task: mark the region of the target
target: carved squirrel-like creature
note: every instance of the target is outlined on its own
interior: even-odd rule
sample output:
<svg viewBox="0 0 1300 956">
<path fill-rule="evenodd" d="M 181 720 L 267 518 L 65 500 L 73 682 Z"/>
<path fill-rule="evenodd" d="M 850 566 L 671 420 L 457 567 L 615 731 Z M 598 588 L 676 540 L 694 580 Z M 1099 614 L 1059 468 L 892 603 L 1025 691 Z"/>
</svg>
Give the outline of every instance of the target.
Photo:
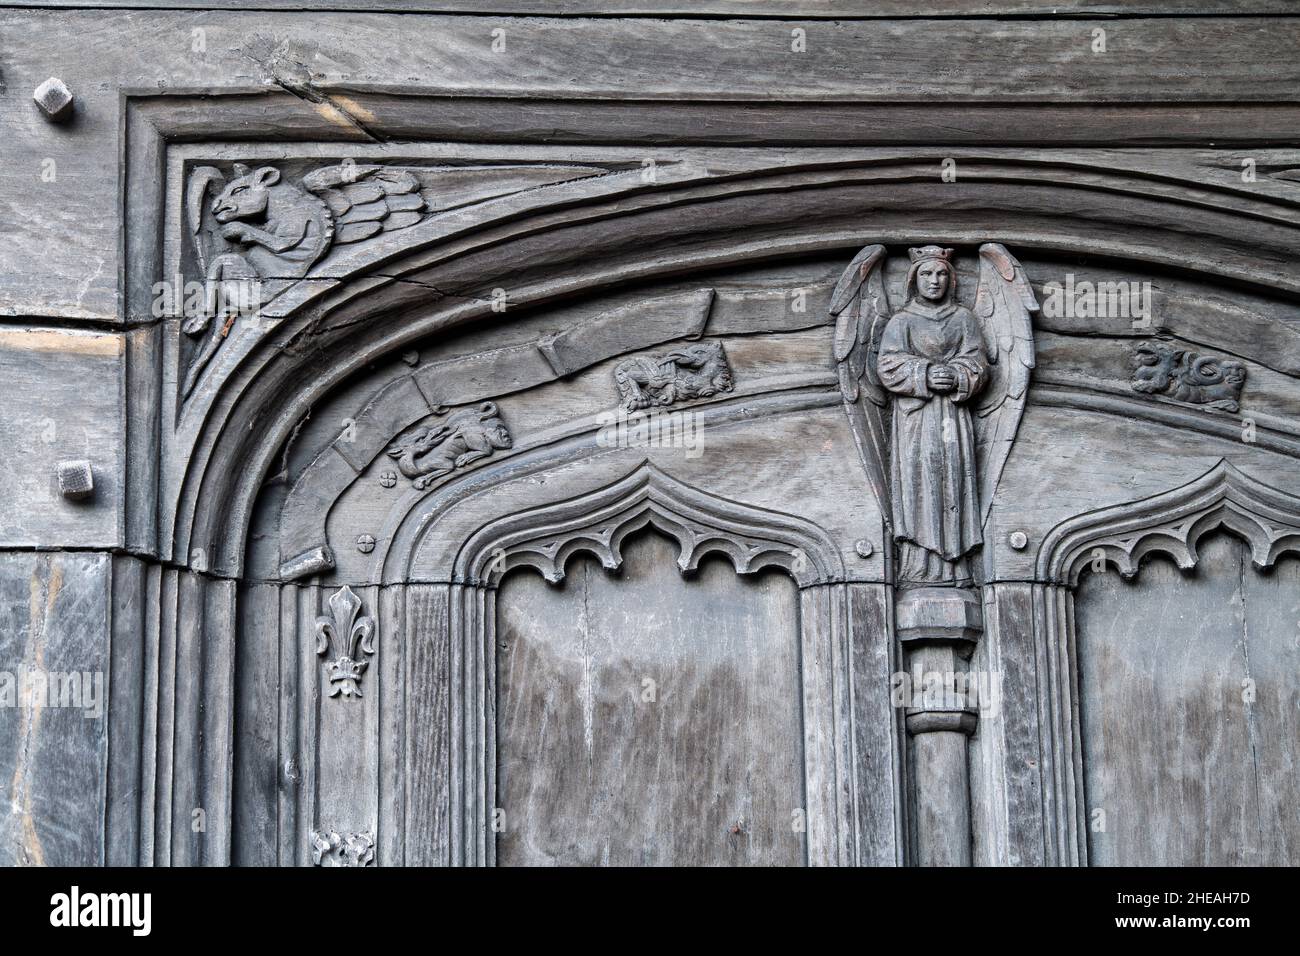
<svg viewBox="0 0 1300 956">
<path fill-rule="evenodd" d="M 621 362 L 615 367 L 614 375 L 623 403 L 630 412 L 655 406 L 666 406 L 682 400 L 710 397 L 721 392 L 731 391 L 734 385 L 733 378 L 722 344 L 718 342 L 704 342 L 685 346 L 657 356 L 637 356 Z"/>
<path fill-rule="evenodd" d="M 181 393 L 187 396 L 241 313 L 249 314 L 304 275 L 332 249 L 421 222 L 429 209 L 418 179 L 410 170 L 345 162 L 313 171 L 296 182 L 288 182 L 274 166 L 255 168 L 236 163 L 230 181 L 220 169 L 208 166 L 197 168 L 190 176 L 186 196 L 188 219 L 207 289 L 203 309 L 188 317 L 182 328 L 188 336 L 208 335 L 192 355 Z"/>
<path fill-rule="evenodd" d="M 1140 344 L 1133 357 L 1134 369 L 1131 387 L 1136 391 L 1148 394 L 1157 394 L 1183 403 L 1208 406 L 1230 412 L 1238 412 L 1240 395 L 1248 371 L 1242 362 L 1201 355 L 1161 342 Z"/>
<path fill-rule="evenodd" d="M 347 244 L 417 223 L 423 216 L 426 205 L 417 179 L 407 170 L 345 163 L 312 171 L 295 184 L 285 181 L 274 166 L 256 168 L 234 164 L 235 177 L 226 183 L 210 204 L 211 213 L 224 240 L 242 247 L 241 256 L 261 278 L 301 278 L 334 243 Z M 205 190 L 224 179 L 218 171 L 207 167 L 195 172 L 196 203 Z M 201 225 L 201 217 L 195 217 L 195 229 Z"/>
<path fill-rule="evenodd" d="M 324 201 L 301 187 L 283 181 L 279 171 L 269 166 L 253 170 L 236 164 L 236 178 L 229 182 L 214 200 L 211 209 L 223 239 L 244 247 L 242 255 L 259 277 L 300 278 L 327 250 L 333 238 L 334 226 L 332 214 Z"/>
<path fill-rule="evenodd" d="M 424 489 L 438 478 L 466 465 L 490 455 L 497 449 L 509 449 L 512 445 L 512 438 L 494 402 L 484 402 L 476 407 L 455 412 L 438 425 L 419 431 L 406 439 L 396 442 L 387 449 L 387 454 L 396 460 L 401 473 L 412 480 L 416 489 Z"/>
</svg>

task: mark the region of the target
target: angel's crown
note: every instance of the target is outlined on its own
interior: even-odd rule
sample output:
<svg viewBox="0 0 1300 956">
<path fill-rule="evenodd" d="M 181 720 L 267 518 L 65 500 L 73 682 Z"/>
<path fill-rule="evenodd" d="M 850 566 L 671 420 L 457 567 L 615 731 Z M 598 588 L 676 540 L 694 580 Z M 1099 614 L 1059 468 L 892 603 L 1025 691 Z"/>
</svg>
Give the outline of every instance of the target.
<svg viewBox="0 0 1300 956">
<path fill-rule="evenodd" d="M 953 248 L 946 248 L 935 245 L 928 245 L 921 247 L 908 248 L 910 261 L 914 263 L 927 259 L 939 259 L 949 263 L 954 252 Z"/>
</svg>

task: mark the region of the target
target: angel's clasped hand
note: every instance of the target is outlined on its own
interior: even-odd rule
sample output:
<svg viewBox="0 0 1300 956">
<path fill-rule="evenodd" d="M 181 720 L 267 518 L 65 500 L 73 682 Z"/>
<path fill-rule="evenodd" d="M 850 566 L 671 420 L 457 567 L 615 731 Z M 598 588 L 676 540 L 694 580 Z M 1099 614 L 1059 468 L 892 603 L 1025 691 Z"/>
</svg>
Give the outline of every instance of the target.
<svg viewBox="0 0 1300 956">
<path fill-rule="evenodd" d="M 927 383 L 931 390 L 936 392 L 945 393 L 953 390 L 956 385 L 956 376 L 952 369 L 947 366 L 933 365 L 928 369 L 927 378 Z"/>
</svg>

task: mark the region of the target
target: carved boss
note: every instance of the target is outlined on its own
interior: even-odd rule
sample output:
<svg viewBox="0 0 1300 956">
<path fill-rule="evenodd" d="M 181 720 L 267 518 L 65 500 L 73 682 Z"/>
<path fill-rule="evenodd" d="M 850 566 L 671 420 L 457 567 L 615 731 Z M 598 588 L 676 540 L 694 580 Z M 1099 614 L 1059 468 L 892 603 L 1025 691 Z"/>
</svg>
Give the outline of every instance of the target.
<svg viewBox="0 0 1300 956">
<path fill-rule="evenodd" d="M 886 251 L 880 244 L 867 247 L 856 256 L 833 291 L 830 313 L 837 318 L 834 348 L 843 396 L 858 435 L 864 463 L 880 501 L 886 508 L 898 548 L 897 586 L 904 588 L 931 585 L 969 586 L 973 581 L 967 558 L 982 546 L 982 531 L 1023 410 L 1034 357 L 1030 314 L 1039 308 L 1023 269 L 1003 246 L 991 243 L 980 247 L 980 279 L 973 310 L 958 303 L 953 250 L 930 245 L 909 250 L 911 265 L 905 283 L 906 304 L 896 312 L 890 307 L 883 274 Z"/>
</svg>

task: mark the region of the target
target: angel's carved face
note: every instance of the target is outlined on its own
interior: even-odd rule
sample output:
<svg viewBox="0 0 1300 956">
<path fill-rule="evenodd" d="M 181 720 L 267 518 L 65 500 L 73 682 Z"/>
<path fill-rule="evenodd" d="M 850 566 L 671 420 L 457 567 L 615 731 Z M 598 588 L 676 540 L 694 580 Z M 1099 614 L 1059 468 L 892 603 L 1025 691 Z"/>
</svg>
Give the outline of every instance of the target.
<svg viewBox="0 0 1300 956">
<path fill-rule="evenodd" d="M 929 301 L 934 302 L 942 301 L 946 296 L 950 280 L 949 266 L 937 260 L 930 260 L 921 264 L 917 271 L 916 280 L 917 289 L 921 296 Z"/>
</svg>

